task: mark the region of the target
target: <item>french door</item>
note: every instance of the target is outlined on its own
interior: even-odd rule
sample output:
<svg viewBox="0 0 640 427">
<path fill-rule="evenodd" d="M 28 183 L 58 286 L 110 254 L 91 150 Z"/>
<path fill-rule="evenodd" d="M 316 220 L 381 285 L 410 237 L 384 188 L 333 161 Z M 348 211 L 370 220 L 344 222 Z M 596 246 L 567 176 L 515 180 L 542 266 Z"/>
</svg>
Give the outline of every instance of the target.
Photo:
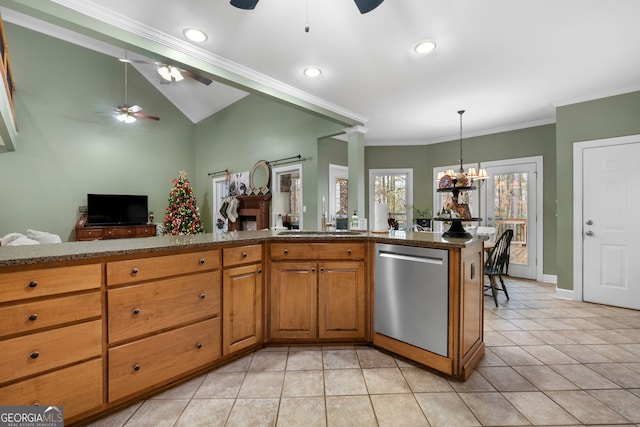
<svg viewBox="0 0 640 427">
<path fill-rule="evenodd" d="M 539 250 L 542 246 L 542 204 L 537 202 L 542 200 L 541 186 L 542 157 L 534 157 L 481 163 L 480 167 L 485 168 L 490 178 L 482 182 L 481 186 L 482 208 L 482 216 L 487 226 L 496 228 L 496 240 L 506 229 L 512 229 L 514 233 L 511 243 L 511 253 L 509 267 L 509 274 L 516 277 L 538 280 L 542 280 L 542 258 Z"/>
</svg>

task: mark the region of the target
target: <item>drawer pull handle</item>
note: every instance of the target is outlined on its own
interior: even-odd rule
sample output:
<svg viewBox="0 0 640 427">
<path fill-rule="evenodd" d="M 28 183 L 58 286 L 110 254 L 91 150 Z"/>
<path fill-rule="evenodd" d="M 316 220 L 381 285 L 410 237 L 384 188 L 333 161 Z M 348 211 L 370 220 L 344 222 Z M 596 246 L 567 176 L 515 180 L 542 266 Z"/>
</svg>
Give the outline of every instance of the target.
<svg viewBox="0 0 640 427">
<path fill-rule="evenodd" d="M 242 253 L 242 258 L 246 258 L 247 257 L 247 253 Z"/>
<path fill-rule="evenodd" d="M 30 354 L 30 358 L 35 359 L 37 359 L 39 356 L 40 355 L 38 351 L 35 351 Z"/>
<path fill-rule="evenodd" d="M 135 371 L 139 371 L 141 367 L 139 364 L 135 364 L 133 367 L 134 372 Z"/>
<path fill-rule="evenodd" d="M 197 349 L 201 349 L 203 345 L 201 344 L 203 343 L 198 342 L 197 344 L 196 342 L 196 347 Z"/>
<path fill-rule="evenodd" d="M 38 286 L 38 282 L 36 281 L 32 281 L 27 285 L 31 288 L 34 288 Z"/>
<path fill-rule="evenodd" d="M 283 251 L 286 256 L 289 252 L 288 249 L 284 249 L 284 251 Z"/>
<path fill-rule="evenodd" d="M 204 300 L 206 298 L 206 294 L 205 293 L 201 293 L 203 294 L 200 294 L 199 298 L 202 300 Z"/>
<path fill-rule="evenodd" d="M 30 321 L 34 321 L 37 320 L 38 316 L 38 315 L 34 313 L 32 314 L 28 317 L 29 322 Z"/>
<path fill-rule="evenodd" d="M 138 308 L 136 308 L 132 311 L 133 315 L 139 315 L 140 313 L 140 309 Z"/>
<path fill-rule="evenodd" d="M 139 271 L 139 269 L 134 267 L 131 271 L 131 274 L 137 274 Z"/>
<path fill-rule="evenodd" d="M 351 255 L 352 254 L 352 250 L 351 249 L 347 249 L 347 251 L 346 251 L 348 255 Z"/>
<path fill-rule="evenodd" d="M 200 265 L 204 265 L 205 263 L 205 259 L 200 259 L 199 262 Z"/>
</svg>

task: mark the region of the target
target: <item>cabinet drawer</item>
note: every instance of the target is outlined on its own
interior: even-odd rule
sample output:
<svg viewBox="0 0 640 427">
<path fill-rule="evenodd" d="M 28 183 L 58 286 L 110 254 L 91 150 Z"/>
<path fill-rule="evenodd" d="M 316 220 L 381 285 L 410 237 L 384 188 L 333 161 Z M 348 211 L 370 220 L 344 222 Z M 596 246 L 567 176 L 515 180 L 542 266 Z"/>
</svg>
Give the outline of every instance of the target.
<svg viewBox="0 0 640 427">
<path fill-rule="evenodd" d="M 76 240 L 91 240 L 102 239 L 103 230 L 100 228 L 84 229 L 76 228 Z"/>
<path fill-rule="evenodd" d="M 101 299 L 99 291 L 86 294 L 49 299 L 44 301 L 29 302 L 12 306 L 0 307 L 0 319 L 4 319 L 0 323 L 0 337 L 7 335 L 33 331 L 42 328 L 76 321 L 101 316 Z"/>
<path fill-rule="evenodd" d="M 364 259 L 365 255 L 365 245 L 361 242 L 320 243 L 306 242 L 308 243 L 271 243 L 271 258 L 275 260 L 298 259 L 316 260 L 331 259 Z"/>
<path fill-rule="evenodd" d="M 146 226 L 139 226 L 135 228 L 135 235 L 138 237 L 142 237 L 155 236 L 156 234 L 156 229 L 155 225 L 150 225 Z"/>
<path fill-rule="evenodd" d="M 31 334 L 26 336 L 0 341 L 0 364 L 3 368 L 0 372 L 0 383 L 47 370 L 100 355 L 102 347 L 101 319 L 89 322 L 38 333 Z"/>
<path fill-rule="evenodd" d="M 110 290 L 107 294 L 109 342 L 114 343 L 163 329 L 203 318 L 220 315 L 221 307 L 221 295 L 220 272 L 215 271 L 186 276 Z"/>
<path fill-rule="evenodd" d="M 262 245 L 258 244 L 256 245 L 252 245 L 233 248 L 227 248 L 223 249 L 223 266 L 225 267 L 258 262 L 262 260 Z"/>
<path fill-rule="evenodd" d="M 105 229 L 105 237 L 109 236 L 110 237 L 135 237 L 135 227 L 115 227 L 111 228 Z"/>
<path fill-rule="evenodd" d="M 52 404 L 64 406 L 65 420 L 91 409 L 101 406 L 103 398 L 102 358 L 99 358 L 13 384 L 0 388 L 0 401 L 3 405 L 20 406 L 26 406 Z"/>
<path fill-rule="evenodd" d="M 109 354 L 109 401 L 112 402 L 129 395 L 166 382 L 191 370 L 203 366 L 216 360 L 221 354 L 220 325 L 220 317 L 160 334 L 110 349 Z"/>
<path fill-rule="evenodd" d="M 82 290 L 100 288 L 102 281 L 102 268 L 100 263 L 87 265 L 53 268 L 0 274 L 0 302 L 19 300 Z"/>
<path fill-rule="evenodd" d="M 143 258 L 112 262 L 107 263 L 107 283 L 109 286 L 153 279 L 169 276 L 210 270 L 219 268 L 220 264 L 219 254 L 219 250 L 206 251 L 148 258 Z"/>
</svg>

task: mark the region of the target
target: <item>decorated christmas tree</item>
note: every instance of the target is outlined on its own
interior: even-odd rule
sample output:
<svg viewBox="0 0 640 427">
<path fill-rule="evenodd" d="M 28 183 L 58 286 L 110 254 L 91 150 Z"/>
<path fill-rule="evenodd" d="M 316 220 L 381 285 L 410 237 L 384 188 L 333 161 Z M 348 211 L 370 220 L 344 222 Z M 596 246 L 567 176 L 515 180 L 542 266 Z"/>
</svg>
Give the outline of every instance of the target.
<svg viewBox="0 0 640 427">
<path fill-rule="evenodd" d="M 165 235 L 180 235 L 197 234 L 205 232 L 201 221 L 194 194 L 186 175 L 186 171 L 180 171 L 180 176 L 176 179 L 172 180 L 174 186 L 169 194 L 165 217 L 163 226 Z"/>
</svg>

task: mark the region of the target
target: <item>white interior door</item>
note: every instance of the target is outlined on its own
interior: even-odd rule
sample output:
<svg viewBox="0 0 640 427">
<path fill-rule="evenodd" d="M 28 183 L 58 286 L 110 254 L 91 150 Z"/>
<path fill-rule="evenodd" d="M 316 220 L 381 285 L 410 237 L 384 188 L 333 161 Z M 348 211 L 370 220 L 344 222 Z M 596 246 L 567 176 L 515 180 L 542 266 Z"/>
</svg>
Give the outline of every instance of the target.
<svg viewBox="0 0 640 427">
<path fill-rule="evenodd" d="M 541 165 L 542 159 L 537 158 L 515 159 L 483 163 L 479 166 L 486 168 L 490 178 L 482 183 L 483 198 L 482 207 L 484 222 L 487 226 L 496 227 L 496 239 L 507 229 L 512 229 L 514 233 L 510 250 L 509 275 L 516 277 L 538 280 L 542 280 L 542 268 L 538 263 L 540 258 L 537 245 L 541 245 L 541 226 L 540 221 L 542 216 L 538 214 L 538 197 L 543 198 L 540 192 L 538 171 L 542 169 Z"/>
<path fill-rule="evenodd" d="M 640 158 L 640 141 L 633 143 L 583 148 L 582 153 L 582 189 L 583 209 L 582 213 L 583 259 L 583 300 L 592 302 L 629 308 L 640 309 L 640 232 L 638 226 L 638 217 L 640 210 L 640 194 L 638 187 L 640 180 L 640 170 L 637 165 Z"/>
</svg>

